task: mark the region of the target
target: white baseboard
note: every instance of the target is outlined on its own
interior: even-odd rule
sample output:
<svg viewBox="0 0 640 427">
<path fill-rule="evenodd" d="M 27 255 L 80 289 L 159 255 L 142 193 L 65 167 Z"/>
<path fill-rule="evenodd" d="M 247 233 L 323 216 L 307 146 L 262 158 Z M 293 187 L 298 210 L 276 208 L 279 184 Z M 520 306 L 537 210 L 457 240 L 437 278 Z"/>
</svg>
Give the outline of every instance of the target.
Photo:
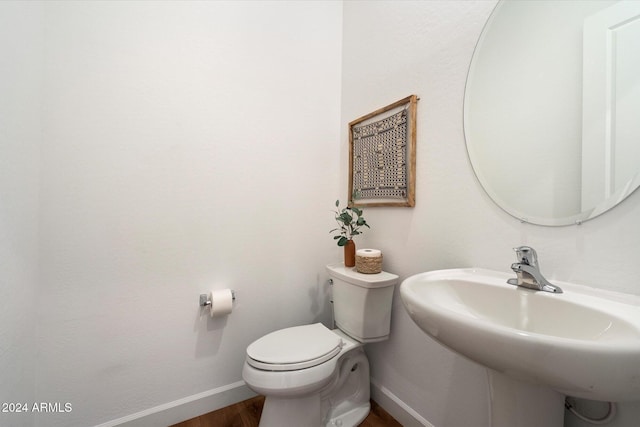
<svg viewBox="0 0 640 427">
<path fill-rule="evenodd" d="M 399 398 L 388 389 L 380 384 L 373 378 L 371 378 L 371 395 L 373 400 L 405 427 L 436 427 L 428 421 Z"/>
<path fill-rule="evenodd" d="M 249 389 L 243 381 L 231 384 L 213 389 L 164 404 L 130 415 L 101 424 L 94 427 L 148 427 L 169 426 L 230 405 L 257 396 L 254 392 Z"/>
<path fill-rule="evenodd" d="M 247 387 L 243 380 L 232 384 L 213 389 L 154 407 L 143 411 L 100 424 L 94 427 L 148 427 L 169 426 L 256 396 L 254 392 Z M 400 399 L 388 389 L 371 378 L 371 398 L 405 427 L 436 427 Z"/>
</svg>

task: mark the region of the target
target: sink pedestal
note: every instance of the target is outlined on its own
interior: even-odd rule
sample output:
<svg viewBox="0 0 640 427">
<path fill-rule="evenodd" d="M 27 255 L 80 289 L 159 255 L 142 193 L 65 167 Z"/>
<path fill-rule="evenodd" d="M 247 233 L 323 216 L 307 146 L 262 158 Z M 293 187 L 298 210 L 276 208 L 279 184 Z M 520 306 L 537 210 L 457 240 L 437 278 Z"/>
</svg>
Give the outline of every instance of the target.
<svg viewBox="0 0 640 427">
<path fill-rule="evenodd" d="M 491 427 L 563 427 L 564 421 L 564 404 L 565 396 L 548 387 L 537 385 L 514 379 L 491 369 L 487 369 L 490 389 L 491 413 Z"/>
</svg>

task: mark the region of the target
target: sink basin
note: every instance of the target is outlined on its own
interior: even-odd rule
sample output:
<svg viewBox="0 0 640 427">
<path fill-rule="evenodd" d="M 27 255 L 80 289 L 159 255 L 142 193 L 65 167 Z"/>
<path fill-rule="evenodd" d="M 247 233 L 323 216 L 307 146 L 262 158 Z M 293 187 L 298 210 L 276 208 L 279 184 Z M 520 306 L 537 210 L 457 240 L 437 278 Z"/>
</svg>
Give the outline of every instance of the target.
<svg viewBox="0 0 640 427">
<path fill-rule="evenodd" d="M 563 282 L 551 281 L 563 289 L 565 293 L 557 294 L 530 290 L 507 284 L 507 279 L 515 275 L 481 269 L 453 269 L 422 273 L 407 278 L 400 286 L 401 298 L 411 318 L 425 333 L 455 352 L 511 378 L 549 387 L 562 394 L 596 400 L 613 401 L 640 400 L 640 297 L 616 293 Z"/>
</svg>

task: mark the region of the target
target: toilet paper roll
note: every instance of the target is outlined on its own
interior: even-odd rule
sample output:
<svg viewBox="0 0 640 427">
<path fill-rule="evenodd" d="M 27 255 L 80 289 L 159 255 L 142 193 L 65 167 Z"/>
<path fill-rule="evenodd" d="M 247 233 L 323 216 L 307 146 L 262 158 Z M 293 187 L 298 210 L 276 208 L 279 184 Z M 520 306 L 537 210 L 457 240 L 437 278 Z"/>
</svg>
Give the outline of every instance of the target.
<svg viewBox="0 0 640 427">
<path fill-rule="evenodd" d="M 223 289 L 219 290 L 212 290 L 210 294 L 210 299 L 211 303 L 210 308 L 210 313 L 211 317 L 217 317 L 227 315 L 231 313 L 233 308 L 233 292 L 229 289 Z"/>
<path fill-rule="evenodd" d="M 381 250 L 375 249 L 360 249 L 356 251 L 356 255 L 358 256 L 365 257 L 371 257 L 376 258 L 380 257 L 382 254 Z"/>
</svg>

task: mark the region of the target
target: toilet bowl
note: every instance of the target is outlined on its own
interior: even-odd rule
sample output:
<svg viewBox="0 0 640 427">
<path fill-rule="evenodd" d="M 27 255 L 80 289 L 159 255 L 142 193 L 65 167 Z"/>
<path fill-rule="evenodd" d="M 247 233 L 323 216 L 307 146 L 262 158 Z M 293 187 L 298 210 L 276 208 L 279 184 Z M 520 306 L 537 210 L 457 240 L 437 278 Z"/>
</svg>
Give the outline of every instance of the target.
<svg viewBox="0 0 640 427">
<path fill-rule="evenodd" d="M 357 426 L 366 417 L 370 409 L 370 392 L 369 363 L 363 349 L 363 343 L 384 340 L 389 335 L 391 306 L 394 286 L 399 276 L 384 272 L 376 274 L 362 274 L 341 264 L 326 266 L 333 283 L 333 295 L 335 318 L 338 329 L 330 329 L 319 323 L 292 327 L 269 333 L 248 346 L 242 375 L 245 382 L 253 391 L 266 396 L 259 427 L 285 427 Z"/>
<path fill-rule="evenodd" d="M 356 425 L 364 419 L 369 411 L 369 365 L 361 344 L 338 330 L 331 330 L 319 323 L 283 329 L 267 335 L 252 344 L 247 350 L 247 356 L 243 369 L 243 377 L 249 387 L 266 398 L 259 427 L 284 426 L 305 426 L 312 427 L 341 425 L 345 426 Z M 300 343 L 297 349 L 308 351 L 307 356 L 303 355 L 304 351 L 287 353 L 285 344 L 280 355 L 270 354 L 266 357 L 271 345 L 277 346 L 278 342 Z M 307 344 L 313 342 L 316 348 L 310 348 Z M 323 348 L 318 342 L 323 342 L 327 347 Z"/>
</svg>

